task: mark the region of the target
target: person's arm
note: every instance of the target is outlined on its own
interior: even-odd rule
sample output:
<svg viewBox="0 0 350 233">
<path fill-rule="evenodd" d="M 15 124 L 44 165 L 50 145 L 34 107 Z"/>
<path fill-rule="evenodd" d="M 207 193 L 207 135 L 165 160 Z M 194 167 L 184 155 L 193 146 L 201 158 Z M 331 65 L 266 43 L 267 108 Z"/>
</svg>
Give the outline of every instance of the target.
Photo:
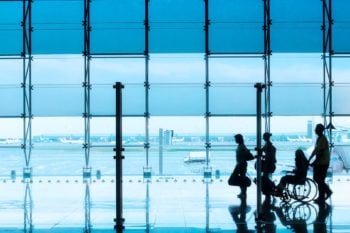
<svg viewBox="0 0 350 233">
<path fill-rule="evenodd" d="M 311 160 L 312 160 L 316 153 L 315 152 L 315 148 L 311 154 L 310 158 L 308 160 L 309 164 Z"/>
<path fill-rule="evenodd" d="M 311 154 L 309 160 L 308 158 L 308 163 L 312 165 L 311 161 L 313 158 L 313 156 L 314 158 L 316 154 L 318 149 L 317 150 L 318 146 L 318 143 L 317 143 L 314 149 Z"/>
</svg>

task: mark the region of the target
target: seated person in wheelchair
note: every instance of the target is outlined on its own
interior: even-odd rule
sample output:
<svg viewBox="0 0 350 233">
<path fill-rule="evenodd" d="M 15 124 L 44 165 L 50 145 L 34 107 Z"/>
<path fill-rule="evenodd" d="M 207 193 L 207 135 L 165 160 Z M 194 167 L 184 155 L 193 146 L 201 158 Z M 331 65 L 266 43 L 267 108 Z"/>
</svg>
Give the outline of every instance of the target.
<svg viewBox="0 0 350 233">
<path fill-rule="evenodd" d="M 277 187 L 277 191 L 282 191 L 286 186 L 286 184 L 302 184 L 305 182 L 307 174 L 309 164 L 307 159 L 304 153 L 301 149 L 299 149 L 295 151 L 295 169 L 288 173 L 293 173 L 293 175 L 286 175 L 282 177 Z"/>
</svg>

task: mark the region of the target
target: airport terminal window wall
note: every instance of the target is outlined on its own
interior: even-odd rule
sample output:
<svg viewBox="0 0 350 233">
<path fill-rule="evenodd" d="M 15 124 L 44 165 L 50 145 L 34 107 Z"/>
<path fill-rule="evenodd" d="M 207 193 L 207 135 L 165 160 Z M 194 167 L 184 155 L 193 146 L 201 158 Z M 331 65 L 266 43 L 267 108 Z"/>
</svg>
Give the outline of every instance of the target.
<svg viewBox="0 0 350 233">
<path fill-rule="evenodd" d="M 224 174 L 228 174 L 234 165 L 234 143 L 232 137 L 234 133 L 243 133 L 250 149 L 255 148 L 256 120 L 256 89 L 252 86 L 257 82 L 265 82 L 266 58 L 270 59 L 271 97 L 263 102 L 263 106 L 271 105 L 270 125 L 262 125 L 273 132 L 273 139 L 288 163 L 291 153 L 300 146 L 308 150 L 313 144 L 311 132 L 314 123 L 328 121 L 329 113 L 324 110 L 324 93 L 322 87 L 330 85 L 324 79 L 322 49 L 322 34 L 320 30 L 322 7 L 318 0 L 305 3 L 271 1 L 271 18 L 275 21 L 271 28 L 271 40 L 272 54 L 264 54 L 263 7 L 264 1 L 239 1 L 223 0 L 209 1 L 208 7 L 210 24 L 205 17 L 205 1 L 167 1 L 149 0 L 147 19 L 145 1 L 91 1 L 91 28 L 89 41 L 84 38 L 84 28 L 81 22 L 84 17 L 84 1 L 37 1 L 33 2 L 33 26 L 31 46 L 33 50 L 31 67 L 32 93 L 32 166 L 34 175 L 80 175 L 85 163 L 84 136 L 88 133 L 84 125 L 85 83 L 84 62 L 89 62 L 90 94 L 89 104 L 91 116 L 88 135 L 90 142 L 90 162 L 93 172 L 101 171 L 103 175 L 114 175 L 113 161 L 114 133 L 114 91 L 112 87 L 115 81 L 121 81 L 125 86 L 123 94 L 125 164 L 124 175 L 142 175 L 143 168 L 151 167 L 153 175 L 203 175 L 203 167 L 207 166 Z M 23 81 L 22 32 L 22 1 L 0 1 L 1 36 L 12 43 L 0 43 L 1 56 L 0 65 L 1 72 L 0 103 L 1 149 L 6 156 L 0 158 L 3 162 L 1 174 L 5 176 L 13 170 L 20 174 L 24 165 L 22 150 L 24 124 L 21 116 L 25 102 L 21 86 Z M 332 104 L 335 129 L 331 137 L 336 145 L 347 146 L 350 110 L 344 101 L 348 96 L 350 84 L 347 77 L 349 72 L 349 59 L 345 57 L 333 58 L 333 81 Z M 348 44 L 343 41 L 347 34 L 349 16 L 343 13 L 348 7 L 345 1 L 334 1 L 334 49 L 340 52 L 349 51 Z M 209 153 L 202 163 L 186 164 L 186 156 L 192 151 L 204 153 L 208 149 Z M 60 161 L 72 161 L 68 169 L 60 169 Z M 90 46 L 90 51 L 84 51 L 85 56 L 80 55 L 86 43 Z M 207 38 L 204 29 L 208 29 Z M 160 141 L 161 128 L 163 136 Z"/>
<path fill-rule="evenodd" d="M 115 140 L 114 103 L 114 91 L 112 87 L 116 76 L 125 84 L 124 92 L 123 144 L 125 148 L 124 175 L 142 175 L 143 167 L 151 167 L 153 175 L 202 175 L 204 167 L 209 166 L 214 171 L 227 176 L 231 171 L 235 161 L 233 134 L 238 133 L 244 134 L 248 147 L 253 151 L 256 143 L 256 119 L 254 115 L 256 110 L 256 91 L 253 85 L 257 82 L 262 82 L 263 62 L 262 58 L 213 58 L 209 64 L 209 79 L 211 83 L 209 90 L 209 111 L 213 114 L 209 118 L 208 138 L 211 146 L 207 165 L 205 157 L 198 163 L 186 162 L 186 157 L 192 152 L 199 152 L 205 155 L 206 133 L 206 120 L 204 116 L 206 103 L 205 84 L 205 67 L 203 54 L 166 54 L 150 56 L 149 64 L 150 70 L 149 106 L 150 116 L 148 124 L 150 149 L 147 158 L 144 145 L 146 138 L 144 71 L 145 67 L 144 59 L 136 58 L 92 59 L 91 76 L 92 81 L 91 98 L 92 117 L 91 122 L 91 165 L 94 173 L 100 170 L 103 175 L 114 175 L 115 171 L 112 158 Z M 33 115 L 32 127 L 33 135 L 32 166 L 35 175 L 80 175 L 84 166 L 84 151 L 83 144 L 84 134 L 83 103 L 83 89 L 82 58 L 78 56 L 55 55 L 53 56 L 35 56 L 33 60 Z M 309 150 L 313 145 L 313 125 L 322 121 L 322 60 L 319 54 L 274 54 L 271 71 L 271 109 L 273 113 L 270 126 L 274 141 L 279 151 L 278 155 L 282 170 L 293 162 L 293 151 L 300 147 Z M 18 118 L 1 118 L 3 162 L 2 176 L 8 176 L 13 169 L 20 175 L 23 167 L 23 158 L 21 146 L 23 125 L 22 119 Z M 335 144 L 347 145 L 349 136 L 346 129 L 350 124 L 347 117 L 340 115 L 348 113 L 343 107 L 338 110 L 340 116 L 334 117 L 335 130 L 333 134 Z M 346 66 L 346 59 L 335 68 L 336 85 L 346 90 L 339 93 L 335 87 L 334 97 L 343 99 L 347 97 Z M 14 79 L 4 79 L 3 87 L 7 88 L 8 83 L 21 82 L 21 74 L 6 72 Z M 19 65 L 17 60 L 1 60 L 3 69 L 8 70 Z M 18 101 L 16 111 L 21 113 L 21 101 Z M 163 145 L 160 145 L 160 129 L 163 136 Z M 19 83 L 13 93 L 21 92 Z M 250 166 L 250 172 L 254 173 L 254 168 Z M 3 101 L 4 106 L 10 106 Z M 341 106 L 340 101 L 334 101 Z M 344 173 L 338 169 L 337 173 Z"/>
</svg>

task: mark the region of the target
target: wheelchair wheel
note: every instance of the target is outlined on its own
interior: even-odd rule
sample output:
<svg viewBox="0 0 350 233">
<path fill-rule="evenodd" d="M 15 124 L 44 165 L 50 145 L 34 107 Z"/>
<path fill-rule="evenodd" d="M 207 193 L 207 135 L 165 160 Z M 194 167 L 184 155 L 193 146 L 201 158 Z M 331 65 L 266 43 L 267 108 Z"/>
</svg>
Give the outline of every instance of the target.
<svg viewBox="0 0 350 233">
<path fill-rule="evenodd" d="M 282 202 L 281 201 L 280 206 L 282 213 L 283 216 L 287 222 L 292 221 L 294 216 L 294 210 L 291 203 L 287 202 Z"/>
<path fill-rule="evenodd" d="M 305 202 L 309 202 L 315 200 L 318 195 L 318 188 L 316 183 L 313 179 L 309 178 L 307 178 L 305 183 L 308 183 L 308 185 L 310 188 L 309 194 L 302 200 Z"/>
<path fill-rule="evenodd" d="M 293 208 L 293 220 L 300 220 L 304 221 L 308 224 L 312 223 L 316 217 L 317 216 L 317 212 L 316 208 L 312 205 L 304 202 L 305 203 L 300 203 Z"/>
<path fill-rule="evenodd" d="M 293 190 L 291 195 L 293 199 L 294 199 L 298 201 L 305 201 L 309 196 L 311 192 L 312 187 L 310 181 L 309 183 L 307 178 L 304 184 L 297 184 L 293 185 Z"/>
</svg>

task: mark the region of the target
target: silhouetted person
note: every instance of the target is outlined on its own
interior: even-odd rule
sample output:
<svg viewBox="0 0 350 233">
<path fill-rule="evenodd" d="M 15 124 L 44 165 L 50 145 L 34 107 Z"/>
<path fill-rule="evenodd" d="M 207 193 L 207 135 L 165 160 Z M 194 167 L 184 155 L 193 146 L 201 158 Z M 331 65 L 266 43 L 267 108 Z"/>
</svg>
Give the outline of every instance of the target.
<svg viewBox="0 0 350 233">
<path fill-rule="evenodd" d="M 293 175 L 286 175 L 282 177 L 277 187 L 279 191 L 281 191 L 285 188 L 287 183 L 290 184 L 299 184 L 305 182 L 307 174 L 309 164 L 307 159 L 304 153 L 301 149 L 299 149 L 295 151 L 295 169 L 292 171 Z"/>
<path fill-rule="evenodd" d="M 272 175 L 276 168 L 276 149 L 270 140 L 270 138 L 272 134 L 266 131 L 263 135 L 263 139 L 265 142 L 264 146 L 263 146 L 262 150 L 264 154 L 262 162 L 262 191 L 267 199 L 269 200 L 273 191 L 275 187 L 275 185 L 271 179 L 272 179 Z"/>
<path fill-rule="evenodd" d="M 243 197 L 239 206 L 229 206 L 229 211 L 237 227 L 236 233 L 253 233 L 256 231 L 252 230 L 248 230 L 248 228 L 246 220 L 246 215 L 250 210 L 251 209 L 250 206 L 247 206 L 245 197 L 244 199 Z"/>
<path fill-rule="evenodd" d="M 235 141 L 238 145 L 236 151 L 236 165 L 228 181 L 229 185 L 239 186 L 241 190 L 240 194 L 237 196 L 240 198 L 246 198 L 246 195 L 247 187 L 251 185 L 251 183 L 250 179 L 246 176 L 247 170 L 247 165 L 248 165 L 247 161 L 254 159 L 253 155 L 250 152 L 245 145 L 244 142 L 243 135 L 239 134 L 234 135 Z"/>
<path fill-rule="evenodd" d="M 329 205 L 325 202 L 321 203 L 318 203 L 319 209 L 317 216 L 314 222 L 314 233 L 327 233 L 327 226 L 326 221 L 331 211 L 331 206 Z"/>
<path fill-rule="evenodd" d="M 323 133 L 325 128 L 322 124 L 317 124 L 315 128 L 315 132 L 318 137 L 316 143 L 315 147 L 309 159 L 310 162 L 316 155 L 316 159 L 310 164 L 313 166 L 313 178 L 318 185 L 319 193 L 319 197 L 314 201 L 319 202 L 323 202 L 332 195 L 332 192 L 328 186 L 325 181 L 327 173 L 328 168 L 330 163 L 330 158 L 329 143 L 327 139 Z"/>
</svg>

